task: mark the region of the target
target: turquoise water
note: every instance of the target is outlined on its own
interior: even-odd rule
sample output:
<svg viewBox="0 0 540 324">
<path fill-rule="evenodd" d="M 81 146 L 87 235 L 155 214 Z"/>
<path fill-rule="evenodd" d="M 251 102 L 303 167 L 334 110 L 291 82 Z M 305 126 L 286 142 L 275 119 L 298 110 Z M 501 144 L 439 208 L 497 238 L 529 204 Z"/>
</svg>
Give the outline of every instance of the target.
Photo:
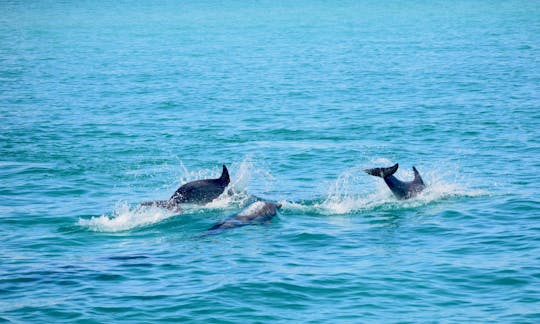
<svg viewBox="0 0 540 324">
<path fill-rule="evenodd" d="M 540 322 L 540 33 L 540 5 L 533 1 L 379 2 L 361 1 L 232 2 L 134 1 L 104 2 L 36 1 L 0 1 L 0 292 L 0 322 L 121 321 L 145 322 L 193 320 L 201 322 Z M 136 206 L 142 201 L 167 199 L 182 182 L 219 175 L 223 162 L 230 167 L 232 196 L 224 196 L 204 207 L 188 206 L 183 214 Z M 245 207 L 254 196 L 284 203 L 280 215 L 267 226 L 249 226 L 202 238 L 196 235 Z M 414 164 L 429 186 L 418 198 L 398 202 L 381 180 L 364 174 L 362 168 L 390 165 L 399 161 L 398 178 L 411 179 Z"/>
</svg>

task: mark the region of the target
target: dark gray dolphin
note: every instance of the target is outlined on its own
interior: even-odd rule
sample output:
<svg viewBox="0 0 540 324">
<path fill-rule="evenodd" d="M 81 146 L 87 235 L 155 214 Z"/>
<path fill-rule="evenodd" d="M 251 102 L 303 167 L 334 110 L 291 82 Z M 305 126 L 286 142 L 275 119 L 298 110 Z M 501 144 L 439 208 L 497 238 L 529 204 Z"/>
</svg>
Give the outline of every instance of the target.
<svg viewBox="0 0 540 324">
<path fill-rule="evenodd" d="M 396 163 L 394 166 L 385 168 L 376 168 L 363 170 L 367 173 L 371 175 L 383 178 L 385 182 L 388 186 L 394 195 L 400 200 L 412 198 L 422 191 L 426 187 L 417 169 L 413 165 L 414 176 L 414 180 L 409 182 L 405 182 L 398 179 L 393 175 L 398 169 L 399 165 Z"/>
<path fill-rule="evenodd" d="M 277 212 L 281 207 L 281 203 L 275 203 L 264 201 L 258 201 L 253 203 L 239 213 L 232 217 L 223 221 L 217 223 L 199 236 L 203 236 L 221 233 L 224 230 L 243 226 L 259 224 L 265 224 L 270 222 L 274 216 L 276 216 Z"/>
<path fill-rule="evenodd" d="M 223 193 L 225 188 L 229 185 L 230 179 L 228 171 L 225 165 L 223 165 L 222 173 L 220 177 L 216 179 L 207 179 L 190 182 L 183 185 L 173 194 L 169 200 L 178 203 L 188 203 L 205 204 L 217 198 Z"/>
<path fill-rule="evenodd" d="M 230 183 L 230 179 L 228 171 L 225 165 L 223 165 L 222 175 L 216 179 L 206 179 L 189 182 L 179 187 L 169 200 L 143 203 L 142 206 L 154 206 L 161 207 L 177 211 L 182 211 L 177 204 L 184 203 L 205 204 L 210 202 L 218 197 L 223 193 L 225 189 Z"/>
</svg>

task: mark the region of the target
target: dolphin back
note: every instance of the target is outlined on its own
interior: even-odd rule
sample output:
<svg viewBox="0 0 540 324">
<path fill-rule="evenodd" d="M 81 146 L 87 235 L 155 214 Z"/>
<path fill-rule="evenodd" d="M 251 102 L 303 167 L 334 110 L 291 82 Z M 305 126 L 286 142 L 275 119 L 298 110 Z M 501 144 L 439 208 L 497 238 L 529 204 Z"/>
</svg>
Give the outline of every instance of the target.
<svg viewBox="0 0 540 324">
<path fill-rule="evenodd" d="M 176 203 L 196 203 L 203 204 L 208 203 L 220 196 L 224 191 L 224 189 L 230 184 L 230 179 L 228 171 L 225 165 L 223 165 L 223 170 L 221 176 L 216 179 L 206 179 L 189 182 L 183 185 L 171 196 L 170 201 L 174 201 Z"/>
<path fill-rule="evenodd" d="M 269 222 L 273 217 L 277 215 L 277 211 L 281 208 L 281 204 L 263 201 L 257 201 L 249 206 L 239 213 L 228 219 L 218 222 L 200 235 L 202 236 L 218 234 L 225 230 L 250 225 L 263 224 Z"/>
<path fill-rule="evenodd" d="M 385 182 L 396 198 L 400 200 L 412 198 L 425 189 L 425 185 L 417 169 L 413 166 L 414 176 L 414 180 L 409 182 L 402 181 L 395 177 L 394 174 L 400 166 L 396 163 L 393 167 L 380 168 L 366 169 L 365 172 L 371 175 L 383 178 Z"/>
</svg>

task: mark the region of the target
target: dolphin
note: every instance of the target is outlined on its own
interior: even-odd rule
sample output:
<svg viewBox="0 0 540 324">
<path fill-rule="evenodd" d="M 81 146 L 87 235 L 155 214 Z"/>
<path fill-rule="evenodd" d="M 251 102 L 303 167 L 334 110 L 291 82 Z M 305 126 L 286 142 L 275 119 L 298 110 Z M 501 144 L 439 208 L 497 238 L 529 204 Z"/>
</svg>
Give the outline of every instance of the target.
<svg viewBox="0 0 540 324">
<path fill-rule="evenodd" d="M 394 166 L 385 168 L 381 168 L 365 169 L 364 171 L 368 174 L 379 177 L 383 178 L 385 182 L 388 186 L 394 195 L 400 200 L 408 199 L 414 197 L 424 189 L 425 185 L 417 169 L 413 165 L 414 176 L 414 180 L 409 182 L 405 182 L 398 179 L 393 175 L 397 170 L 399 166 L 397 162 Z"/>
<path fill-rule="evenodd" d="M 217 223 L 198 236 L 203 236 L 221 233 L 223 231 L 228 229 L 257 224 L 268 224 L 276 214 L 282 205 L 279 203 L 275 203 L 264 201 L 258 201 L 253 203 L 236 215 L 230 218 Z"/>
<path fill-rule="evenodd" d="M 143 206 L 154 206 L 161 207 L 177 211 L 182 211 L 178 204 L 182 203 L 205 204 L 210 202 L 218 197 L 223 193 L 225 189 L 230 183 L 230 179 L 227 167 L 223 165 L 222 173 L 220 177 L 216 179 L 206 179 L 189 182 L 179 187 L 173 195 L 168 200 L 142 203 Z"/>
</svg>

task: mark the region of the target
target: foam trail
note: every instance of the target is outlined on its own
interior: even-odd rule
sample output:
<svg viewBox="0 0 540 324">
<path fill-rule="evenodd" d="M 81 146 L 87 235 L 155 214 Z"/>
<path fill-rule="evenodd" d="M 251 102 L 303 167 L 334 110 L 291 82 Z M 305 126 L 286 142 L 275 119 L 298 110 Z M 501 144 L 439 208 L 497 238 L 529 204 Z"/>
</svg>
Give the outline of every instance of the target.
<svg viewBox="0 0 540 324">
<path fill-rule="evenodd" d="M 113 215 L 102 215 L 98 217 L 93 217 L 89 219 L 79 219 L 78 224 L 80 226 L 86 227 L 92 231 L 103 232 L 117 232 L 130 230 L 134 228 L 151 225 L 178 214 L 168 210 L 151 206 L 143 206 L 131 207 L 126 203 L 122 203 L 117 205 L 112 214 Z"/>
</svg>

